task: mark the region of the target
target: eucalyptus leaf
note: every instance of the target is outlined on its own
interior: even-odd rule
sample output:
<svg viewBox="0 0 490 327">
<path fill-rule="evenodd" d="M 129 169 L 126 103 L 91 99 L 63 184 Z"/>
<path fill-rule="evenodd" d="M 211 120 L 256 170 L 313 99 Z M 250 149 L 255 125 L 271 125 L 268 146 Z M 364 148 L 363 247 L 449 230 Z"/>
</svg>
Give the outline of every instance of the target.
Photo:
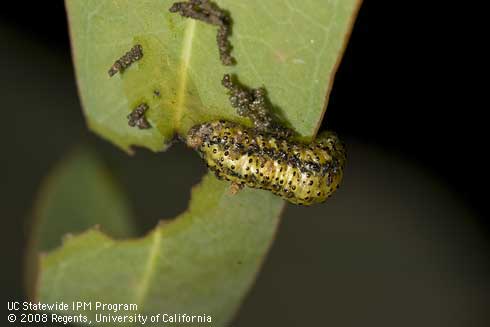
<svg viewBox="0 0 490 327">
<path fill-rule="evenodd" d="M 220 7 L 230 12 L 233 20 L 231 42 L 233 46 L 232 54 L 238 63 L 233 67 L 224 66 L 220 63 L 216 42 L 216 27 L 202 22 L 182 17 L 169 11 L 172 0 L 112 1 L 90 0 L 66 0 L 75 65 L 84 111 L 89 127 L 97 133 L 127 151 L 135 144 L 155 151 L 164 149 L 176 133 L 185 134 L 193 124 L 220 118 L 250 124 L 247 120 L 238 117 L 230 105 L 225 91 L 220 82 L 224 73 L 235 73 L 244 84 L 250 87 L 264 86 L 272 103 L 285 122 L 306 138 L 314 136 L 323 117 L 334 75 L 359 5 L 360 0 L 283 0 L 215 1 Z M 108 71 L 113 63 L 138 43 L 143 47 L 143 58 L 121 73 L 109 78 Z M 149 106 L 146 116 L 153 128 L 142 130 L 128 126 L 127 115 L 142 102 Z"/>
<path fill-rule="evenodd" d="M 285 122 L 306 138 L 313 138 L 323 117 L 334 75 L 360 3 L 360 0 L 322 0 L 215 1 L 220 7 L 230 12 L 233 21 L 232 54 L 237 61 L 236 67 L 221 66 L 216 43 L 216 27 L 167 12 L 173 1 L 159 0 L 130 1 L 66 0 L 75 68 L 85 115 L 89 128 L 129 153 L 134 145 L 157 151 L 165 149 L 176 133 L 183 135 L 196 123 L 217 119 L 225 119 L 249 125 L 248 121 L 238 116 L 231 107 L 220 80 L 225 72 L 237 74 L 241 82 L 250 87 L 264 86 L 275 109 Z M 229 322 L 252 283 L 277 229 L 284 201 L 266 191 L 245 189 L 234 195 L 230 194 L 228 183 L 220 181 L 208 174 L 193 191 L 189 209 L 169 223 L 161 224 L 144 237 L 136 239 L 116 240 L 97 229 L 91 229 L 79 235 L 65 239 L 62 246 L 42 256 L 36 288 L 36 299 L 47 303 L 76 301 L 138 304 L 139 313 L 147 315 L 180 313 L 212 316 L 212 326 L 223 326 Z M 142 46 L 144 56 L 124 71 L 109 77 L 108 71 L 113 62 L 137 44 Z M 152 128 L 140 129 L 128 125 L 127 115 L 142 102 L 149 106 L 146 116 Z M 96 311 L 83 311 L 94 324 Z M 104 226 L 105 217 L 101 217 L 99 223 Z M 56 221 L 71 218 L 59 216 Z M 70 309 L 69 314 L 80 314 Z"/>
<path fill-rule="evenodd" d="M 122 311 L 117 313 L 100 310 L 69 311 L 61 313 L 77 315 L 82 313 L 96 324 L 95 314 L 130 315 L 137 313 L 147 316 L 164 314 L 208 315 L 212 320 L 211 326 L 221 326 L 231 319 L 252 282 L 276 231 L 283 203 L 270 193 L 265 192 L 261 194 L 248 189 L 237 195 L 230 195 L 227 183 L 218 180 L 213 176 L 207 175 L 199 186 L 193 190 L 190 206 L 187 211 L 170 222 L 161 224 L 143 238 L 117 241 L 109 237 L 96 228 L 76 236 L 65 238 L 63 246 L 41 258 L 37 295 L 37 299 L 44 303 L 84 301 L 91 302 L 135 304 L 139 307 L 137 312 Z"/>
<path fill-rule="evenodd" d="M 37 270 L 37 254 L 47 252 L 60 246 L 62 238 L 69 238 L 75 233 L 80 233 L 96 226 L 113 236 L 119 238 L 135 236 L 135 227 L 127 197 L 121 190 L 106 166 L 98 159 L 96 154 L 84 147 L 75 150 L 64 158 L 45 179 L 40 188 L 38 197 L 34 205 L 33 220 L 31 231 L 27 267 L 27 282 L 29 294 L 33 293 Z"/>
</svg>

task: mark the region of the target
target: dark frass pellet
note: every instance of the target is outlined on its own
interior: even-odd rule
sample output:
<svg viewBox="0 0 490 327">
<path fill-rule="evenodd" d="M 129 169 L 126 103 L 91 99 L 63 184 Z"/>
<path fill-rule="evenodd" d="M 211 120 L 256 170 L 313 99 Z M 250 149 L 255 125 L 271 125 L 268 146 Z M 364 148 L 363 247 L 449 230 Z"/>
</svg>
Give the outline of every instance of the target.
<svg viewBox="0 0 490 327">
<path fill-rule="evenodd" d="M 134 46 L 120 58 L 116 60 L 109 70 L 108 73 L 111 78 L 114 75 L 119 72 L 121 73 L 131 65 L 135 62 L 139 60 L 143 57 L 143 47 L 139 44 L 137 44 Z"/>
<path fill-rule="evenodd" d="M 234 78 L 230 74 L 225 74 L 222 80 L 222 84 L 229 92 L 229 100 L 232 107 L 236 109 L 237 113 L 241 116 L 249 118 L 254 124 L 256 130 L 272 133 L 287 138 L 293 135 L 293 131 L 275 122 L 278 120 L 272 113 L 271 107 L 266 97 L 266 91 L 263 87 L 250 89 L 242 85 Z"/>
<path fill-rule="evenodd" d="M 147 120 L 145 116 L 145 112 L 149 109 L 148 105 L 144 103 L 143 103 L 139 105 L 127 116 L 128 120 L 128 125 L 132 127 L 137 127 L 140 129 L 145 129 L 152 128 L 150 124 Z"/>
<path fill-rule="evenodd" d="M 228 39 L 231 34 L 231 19 L 227 12 L 221 9 L 216 5 L 207 0 L 190 0 L 186 2 L 176 2 L 170 7 L 169 11 L 173 13 L 179 13 L 181 16 L 194 19 L 199 20 L 212 25 L 218 26 L 218 30 L 216 38 L 221 62 L 226 66 L 233 65 L 235 61 L 231 54 L 232 47 Z"/>
</svg>

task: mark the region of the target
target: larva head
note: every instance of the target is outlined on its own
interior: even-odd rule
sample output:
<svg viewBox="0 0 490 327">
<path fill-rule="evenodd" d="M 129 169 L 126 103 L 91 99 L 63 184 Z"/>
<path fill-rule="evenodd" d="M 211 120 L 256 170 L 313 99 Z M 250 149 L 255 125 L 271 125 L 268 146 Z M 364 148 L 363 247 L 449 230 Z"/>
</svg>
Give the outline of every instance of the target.
<svg viewBox="0 0 490 327">
<path fill-rule="evenodd" d="M 197 149 L 201 146 L 204 141 L 208 139 L 211 134 L 213 130 L 210 125 L 211 124 L 205 123 L 203 124 L 199 124 L 192 127 L 189 131 L 186 138 L 186 143 L 190 148 Z"/>
</svg>

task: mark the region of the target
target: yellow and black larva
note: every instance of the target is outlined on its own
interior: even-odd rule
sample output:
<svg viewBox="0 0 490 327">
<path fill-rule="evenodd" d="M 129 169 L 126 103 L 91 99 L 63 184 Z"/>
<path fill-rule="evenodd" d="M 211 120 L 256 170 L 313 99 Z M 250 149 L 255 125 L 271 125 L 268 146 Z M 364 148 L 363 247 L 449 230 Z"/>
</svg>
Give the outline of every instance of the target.
<svg viewBox="0 0 490 327">
<path fill-rule="evenodd" d="M 232 80 L 231 75 L 225 74 L 221 83 L 229 92 L 231 106 L 235 108 L 240 116 L 248 117 L 252 122 L 254 127 L 250 128 L 231 122 L 222 120 L 203 123 L 193 126 L 189 131 L 185 140 L 188 146 L 198 151 L 210 170 L 220 179 L 231 181 L 236 189 L 246 186 L 268 190 L 294 204 L 307 205 L 323 202 L 338 188 L 342 179 L 346 157 L 344 147 L 334 132 L 323 132 L 312 142 L 308 144 L 301 143 L 294 140 L 295 132 L 277 123 L 278 119 L 271 112 L 264 88 L 249 89 Z M 196 19 L 220 26 L 217 38 L 222 63 L 229 66 L 235 62 L 230 54 L 231 46 L 227 39 L 231 30 L 231 20 L 225 12 L 206 0 L 190 0 L 186 2 L 179 2 L 172 5 L 169 12 L 179 12 L 182 16 Z M 141 59 L 143 55 L 142 45 L 137 44 L 113 64 L 108 73 L 111 77 L 118 72 L 122 72 L 134 62 Z M 144 116 L 149 107 L 145 102 L 135 108 L 128 116 L 128 124 L 143 129 L 152 127 Z M 161 96 L 159 89 L 152 92 L 157 97 Z"/>
<path fill-rule="evenodd" d="M 344 148 L 336 135 L 331 132 L 325 132 L 321 134 L 310 144 L 302 144 L 242 126 L 231 122 L 220 120 L 197 125 L 190 129 L 187 138 L 187 145 L 197 150 L 205 161 L 209 169 L 214 172 L 217 177 L 244 186 L 268 190 L 294 204 L 309 205 L 325 201 L 338 187 L 341 182 L 345 160 Z"/>
<path fill-rule="evenodd" d="M 187 145 L 196 150 L 219 179 L 227 180 L 240 187 L 246 186 L 268 190 L 294 204 L 309 205 L 325 201 L 339 186 L 343 175 L 343 169 L 346 159 L 344 147 L 334 132 L 322 132 L 312 143 L 305 144 L 293 140 L 294 135 L 293 131 L 277 123 L 277 119 L 272 114 L 263 88 L 249 89 L 232 80 L 231 75 L 224 75 L 222 85 L 229 90 L 229 99 L 232 107 L 236 108 L 238 114 L 249 118 L 255 124 L 252 129 L 232 122 L 221 120 L 195 125 L 189 131 L 186 138 Z"/>
</svg>

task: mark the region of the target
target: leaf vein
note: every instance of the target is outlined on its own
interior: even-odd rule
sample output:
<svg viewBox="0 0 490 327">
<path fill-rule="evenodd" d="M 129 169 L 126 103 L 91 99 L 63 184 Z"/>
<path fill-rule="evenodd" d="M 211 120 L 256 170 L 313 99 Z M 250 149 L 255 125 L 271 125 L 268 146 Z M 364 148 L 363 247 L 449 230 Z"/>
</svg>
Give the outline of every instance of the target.
<svg viewBox="0 0 490 327">
<path fill-rule="evenodd" d="M 155 269 L 156 261 L 159 253 L 161 240 L 161 236 L 158 227 L 154 233 L 152 244 L 148 252 L 148 257 L 140 284 L 136 291 L 136 302 L 139 308 L 142 305 L 147 295 L 150 286 L 150 282 L 154 273 Z"/>
<path fill-rule="evenodd" d="M 195 34 L 196 24 L 195 20 L 188 20 L 186 24 L 183 41 L 181 57 L 181 64 L 179 68 L 179 72 L 180 78 L 178 86 L 177 95 L 177 102 L 175 111 L 174 122 L 176 126 L 180 126 L 180 122 L 181 122 L 185 104 L 185 98 L 187 87 L 188 70 L 190 65 L 193 41 Z"/>
</svg>

